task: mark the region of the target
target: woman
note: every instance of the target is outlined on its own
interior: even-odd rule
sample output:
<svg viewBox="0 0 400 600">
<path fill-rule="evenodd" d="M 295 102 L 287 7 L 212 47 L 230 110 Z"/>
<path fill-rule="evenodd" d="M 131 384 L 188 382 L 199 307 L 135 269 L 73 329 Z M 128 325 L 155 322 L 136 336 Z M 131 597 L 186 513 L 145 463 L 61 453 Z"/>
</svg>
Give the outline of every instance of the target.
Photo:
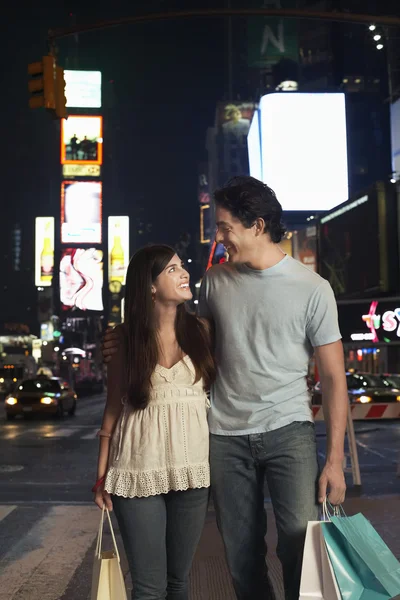
<svg viewBox="0 0 400 600">
<path fill-rule="evenodd" d="M 98 467 L 98 481 L 94 487 L 96 504 L 102 508 L 104 504 L 115 511 L 128 559 L 133 582 L 132 599 L 137 600 L 188 600 L 188 577 L 195 550 L 200 538 L 207 510 L 209 481 L 207 407 L 208 403 L 206 391 L 216 375 L 211 346 L 211 338 L 207 323 L 186 311 L 185 302 L 192 298 L 188 274 L 172 248 L 160 244 L 140 249 L 132 258 L 127 272 L 125 302 L 125 324 L 118 328 L 120 339 L 119 349 L 108 365 L 108 394 L 101 428 Z"/>
</svg>

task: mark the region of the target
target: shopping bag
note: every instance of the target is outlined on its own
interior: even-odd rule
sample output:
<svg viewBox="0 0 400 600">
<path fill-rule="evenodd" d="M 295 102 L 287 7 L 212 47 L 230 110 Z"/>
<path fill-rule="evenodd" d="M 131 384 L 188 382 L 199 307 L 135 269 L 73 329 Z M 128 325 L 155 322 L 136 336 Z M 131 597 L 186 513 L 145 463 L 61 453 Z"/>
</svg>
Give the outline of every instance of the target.
<svg viewBox="0 0 400 600">
<path fill-rule="evenodd" d="M 329 560 L 321 528 L 321 522 L 317 521 L 309 521 L 307 528 L 304 549 L 301 578 L 299 600 L 341 600 L 340 592 L 338 588 L 333 570 Z"/>
<path fill-rule="evenodd" d="M 109 512 L 105 507 L 103 507 L 97 540 L 94 560 L 92 577 L 91 600 L 127 600 L 126 590 L 123 576 L 120 564 L 120 559 L 113 528 Z M 104 524 L 104 515 L 106 511 L 114 546 L 114 550 L 108 551 L 102 551 L 102 540 Z"/>
<path fill-rule="evenodd" d="M 330 516 L 330 522 L 321 524 L 327 550 L 343 600 L 389 600 L 400 594 L 400 564 L 379 535 L 373 527 L 361 513 L 348 518 L 343 512 L 343 516 Z"/>
</svg>

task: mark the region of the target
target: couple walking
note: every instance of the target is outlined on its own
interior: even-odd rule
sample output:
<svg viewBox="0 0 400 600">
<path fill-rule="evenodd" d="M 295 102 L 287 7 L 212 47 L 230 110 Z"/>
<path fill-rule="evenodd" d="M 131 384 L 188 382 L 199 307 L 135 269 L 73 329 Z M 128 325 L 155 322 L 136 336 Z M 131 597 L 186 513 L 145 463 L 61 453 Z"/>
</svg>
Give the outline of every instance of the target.
<svg viewBox="0 0 400 600">
<path fill-rule="evenodd" d="M 264 484 L 267 480 L 278 531 L 278 555 L 283 567 L 286 600 L 298 600 L 303 547 L 307 522 L 318 518 L 318 506 L 328 493 L 332 504 L 342 504 L 346 492 L 342 467 L 347 408 L 347 393 L 342 347 L 333 292 L 325 280 L 282 252 L 279 245 L 283 235 L 281 205 L 269 187 L 250 177 L 236 177 L 215 193 L 217 230 L 216 239 L 227 248 L 230 262 L 211 268 L 202 279 L 198 318 L 187 311 L 184 302 L 191 299 L 188 274 L 174 250 L 166 246 L 149 246 L 136 252 L 127 271 L 124 325 L 106 335 L 103 352 L 108 365 L 108 396 L 102 424 L 95 503 L 113 508 L 119 524 L 133 580 L 135 600 L 188 600 L 188 575 L 206 516 L 210 487 L 237 600 L 266 600 L 273 597 L 265 560 L 266 514 L 264 508 Z M 327 458 L 321 472 L 317 462 L 316 439 L 306 377 L 309 360 L 314 353 L 321 379 L 327 432 Z M 210 387 L 210 403 L 206 393 Z"/>
</svg>

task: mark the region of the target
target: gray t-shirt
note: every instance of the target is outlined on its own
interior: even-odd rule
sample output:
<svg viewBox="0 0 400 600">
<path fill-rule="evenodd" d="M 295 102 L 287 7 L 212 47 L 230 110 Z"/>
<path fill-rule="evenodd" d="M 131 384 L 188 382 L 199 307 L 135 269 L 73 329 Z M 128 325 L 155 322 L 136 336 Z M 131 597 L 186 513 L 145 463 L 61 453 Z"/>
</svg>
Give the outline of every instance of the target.
<svg viewBox="0 0 400 600">
<path fill-rule="evenodd" d="M 254 270 L 243 264 L 229 263 L 215 266 L 205 274 L 200 292 L 199 315 L 214 320 L 216 331 L 216 346 L 217 378 L 211 390 L 211 407 L 209 415 L 209 424 L 211 433 L 223 435 L 242 435 L 267 432 L 284 426 L 296 421 L 313 421 L 310 398 L 306 379 L 309 361 L 315 347 L 332 343 L 341 339 L 338 323 L 337 308 L 333 292 L 328 282 L 292 258 L 286 255 L 278 264 L 265 270 Z"/>
</svg>

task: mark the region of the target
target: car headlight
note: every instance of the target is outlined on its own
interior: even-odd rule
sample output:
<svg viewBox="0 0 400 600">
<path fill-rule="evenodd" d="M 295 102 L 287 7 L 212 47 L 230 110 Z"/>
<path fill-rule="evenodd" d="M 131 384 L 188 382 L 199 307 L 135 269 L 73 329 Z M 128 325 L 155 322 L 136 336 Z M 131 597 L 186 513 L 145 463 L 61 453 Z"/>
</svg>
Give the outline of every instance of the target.
<svg viewBox="0 0 400 600">
<path fill-rule="evenodd" d="M 13 397 L 10 397 L 6 399 L 6 404 L 10 405 L 11 406 L 17 404 L 17 399 Z"/>
<path fill-rule="evenodd" d="M 50 405 L 54 403 L 54 400 L 52 398 L 48 397 L 42 397 L 40 401 L 41 404 Z"/>
<path fill-rule="evenodd" d="M 361 402 L 359 403 L 365 404 L 371 402 L 372 402 L 372 398 L 368 396 L 364 395 L 363 395 L 356 398 L 356 402 Z"/>
</svg>

